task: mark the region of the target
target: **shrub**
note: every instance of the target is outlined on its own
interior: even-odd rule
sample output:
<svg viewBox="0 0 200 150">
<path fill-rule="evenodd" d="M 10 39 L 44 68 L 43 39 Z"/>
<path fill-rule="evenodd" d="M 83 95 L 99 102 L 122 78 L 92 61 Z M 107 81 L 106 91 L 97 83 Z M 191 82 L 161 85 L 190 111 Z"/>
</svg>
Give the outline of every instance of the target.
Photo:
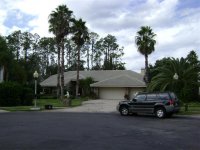
<svg viewBox="0 0 200 150">
<path fill-rule="evenodd" d="M 3 106 L 15 106 L 20 104 L 20 99 L 19 95 L 20 95 L 22 91 L 21 86 L 15 83 L 9 82 L 3 82 L 5 83 L 1 83 L 0 86 L 0 105 Z"/>
<path fill-rule="evenodd" d="M 40 97 L 37 98 L 44 99 L 57 99 L 57 95 L 53 94 L 43 94 L 44 95 L 40 95 Z"/>
<path fill-rule="evenodd" d="M 24 87 L 22 93 L 20 97 L 21 101 L 21 105 L 27 106 L 32 105 L 34 96 L 33 91 L 31 88 Z"/>
<path fill-rule="evenodd" d="M 25 88 L 21 85 L 16 83 L 10 82 L 4 82 L 0 84 L 0 106 L 12 106 L 27 105 L 31 105 L 33 100 L 32 91 L 30 88 Z"/>
</svg>

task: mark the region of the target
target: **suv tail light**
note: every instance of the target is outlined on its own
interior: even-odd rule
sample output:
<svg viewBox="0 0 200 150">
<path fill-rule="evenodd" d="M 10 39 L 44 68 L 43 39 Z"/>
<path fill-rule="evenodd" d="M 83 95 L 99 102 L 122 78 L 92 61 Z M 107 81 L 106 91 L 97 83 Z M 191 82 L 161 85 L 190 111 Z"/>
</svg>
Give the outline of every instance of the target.
<svg viewBox="0 0 200 150">
<path fill-rule="evenodd" d="M 176 104 L 175 103 L 173 100 L 169 100 L 169 104 L 172 105 Z"/>
</svg>

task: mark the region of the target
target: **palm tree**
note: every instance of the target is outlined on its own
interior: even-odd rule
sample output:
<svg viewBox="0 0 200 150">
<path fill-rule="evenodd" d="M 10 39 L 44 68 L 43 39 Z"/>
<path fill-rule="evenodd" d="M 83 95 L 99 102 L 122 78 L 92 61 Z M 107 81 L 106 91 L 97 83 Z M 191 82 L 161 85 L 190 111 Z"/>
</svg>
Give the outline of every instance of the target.
<svg viewBox="0 0 200 150">
<path fill-rule="evenodd" d="M 193 66 L 188 63 L 184 58 L 178 59 L 171 58 L 167 63 L 162 66 L 157 68 L 158 74 L 152 78 L 152 80 L 148 86 L 148 90 L 151 91 L 169 91 L 167 90 L 174 91 L 181 99 L 185 100 L 188 95 L 191 95 L 191 87 L 192 87 L 198 84 L 198 83 L 195 79 L 197 78 L 195 78 L 198 73 L 196 70 L 196 67 L 198 66 Z"/>
<path fill-rule="evenodd" d="M 58 65 L 57 74 L 58 72 L 57 81 L 57 96 L 58 98 L 61 94 L 61 100 L 63 100 L 64 96 L 64 58 L 64 38 L 70 33 L 71 29 L 72 14 L 73 12 L 68 9 L 66 5 L 59 5 L 54 12 L 53 10 L 49 17 L 49 31 L 53 33 L 54 34 L 56 38 L 56 42 L 58 51 Z M 61 55 L 61 68 L 60 65 L 60 53 Z M 60 73 L 61 75 L 61 87 L 60 84 Z"/>
<path fill-rule="evenodd" d="M 77 47 L 77 72 L 76 87 L 76 97 L 78 97 L 79 93 L 79 75 L 80 59 L 80 52 L 81 48 L 84 44 L 89 38 L 89 34 L 88 29 L 85 24 L 87 22 L 85 22 L 81 19 L 77 20 L 74 20 L 72 29 L 73 33 L 73 35 L 72 39 L 76 45 Z"/>
<path fill-rule="evenodd" d="M 148 55 L 149 55 L 155 50 L 154 45 L 156 44 L 156 40 L 154 39 L 156 35 L 152 30 L 151 27 L 147 26 L 142 26 L 139 31 L 138 31 L 136 36 L 135 38 L 135 42 L 138 48 L 138 50 L 143 56 L 144 54 L 145 60 L 145 74 L 144 79 L 146 83 L 149 83 L 149 78 L 148 61 Z"/>
</svg>

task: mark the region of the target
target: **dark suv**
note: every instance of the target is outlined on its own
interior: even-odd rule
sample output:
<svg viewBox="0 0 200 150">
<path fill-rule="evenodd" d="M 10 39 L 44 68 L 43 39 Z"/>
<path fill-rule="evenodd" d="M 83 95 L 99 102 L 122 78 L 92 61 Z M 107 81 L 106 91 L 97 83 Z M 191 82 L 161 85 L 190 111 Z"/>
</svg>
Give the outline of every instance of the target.
<svg viewBox="0 0 200 150">
<path fill-rule="evenodd" d="M 179 105 L 179 101 L 175 94 L 172 92 L 161 92 L 157 93 L 140 93 L 135 96 L 132 100 L 128 101 L 122 101 L 118 103 L 117 109 L 123 116 L 131 114 L 144 113 L 149 113 L 154 114 L 159 118 L 163 118 L 167 116 L 172 116 L 173 114 L 178 112 L 180 108 Z"/>
</svg>

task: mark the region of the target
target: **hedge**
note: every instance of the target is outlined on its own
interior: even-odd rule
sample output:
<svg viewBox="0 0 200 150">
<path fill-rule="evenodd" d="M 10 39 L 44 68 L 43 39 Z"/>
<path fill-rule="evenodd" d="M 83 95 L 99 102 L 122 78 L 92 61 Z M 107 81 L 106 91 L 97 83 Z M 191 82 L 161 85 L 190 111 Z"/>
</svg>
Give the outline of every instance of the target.
<svg viewBox="0 0 200 150">
<path fill-rule="evenodd" d="M 29 88 L 23 86 L 19 84 L 11 82 L 2 82 L 4 83 L 0 83 L 0 106 L 11 106 L 28 105 L 32 105 L 33 99 L 33 91 Z"/>
</svg>

